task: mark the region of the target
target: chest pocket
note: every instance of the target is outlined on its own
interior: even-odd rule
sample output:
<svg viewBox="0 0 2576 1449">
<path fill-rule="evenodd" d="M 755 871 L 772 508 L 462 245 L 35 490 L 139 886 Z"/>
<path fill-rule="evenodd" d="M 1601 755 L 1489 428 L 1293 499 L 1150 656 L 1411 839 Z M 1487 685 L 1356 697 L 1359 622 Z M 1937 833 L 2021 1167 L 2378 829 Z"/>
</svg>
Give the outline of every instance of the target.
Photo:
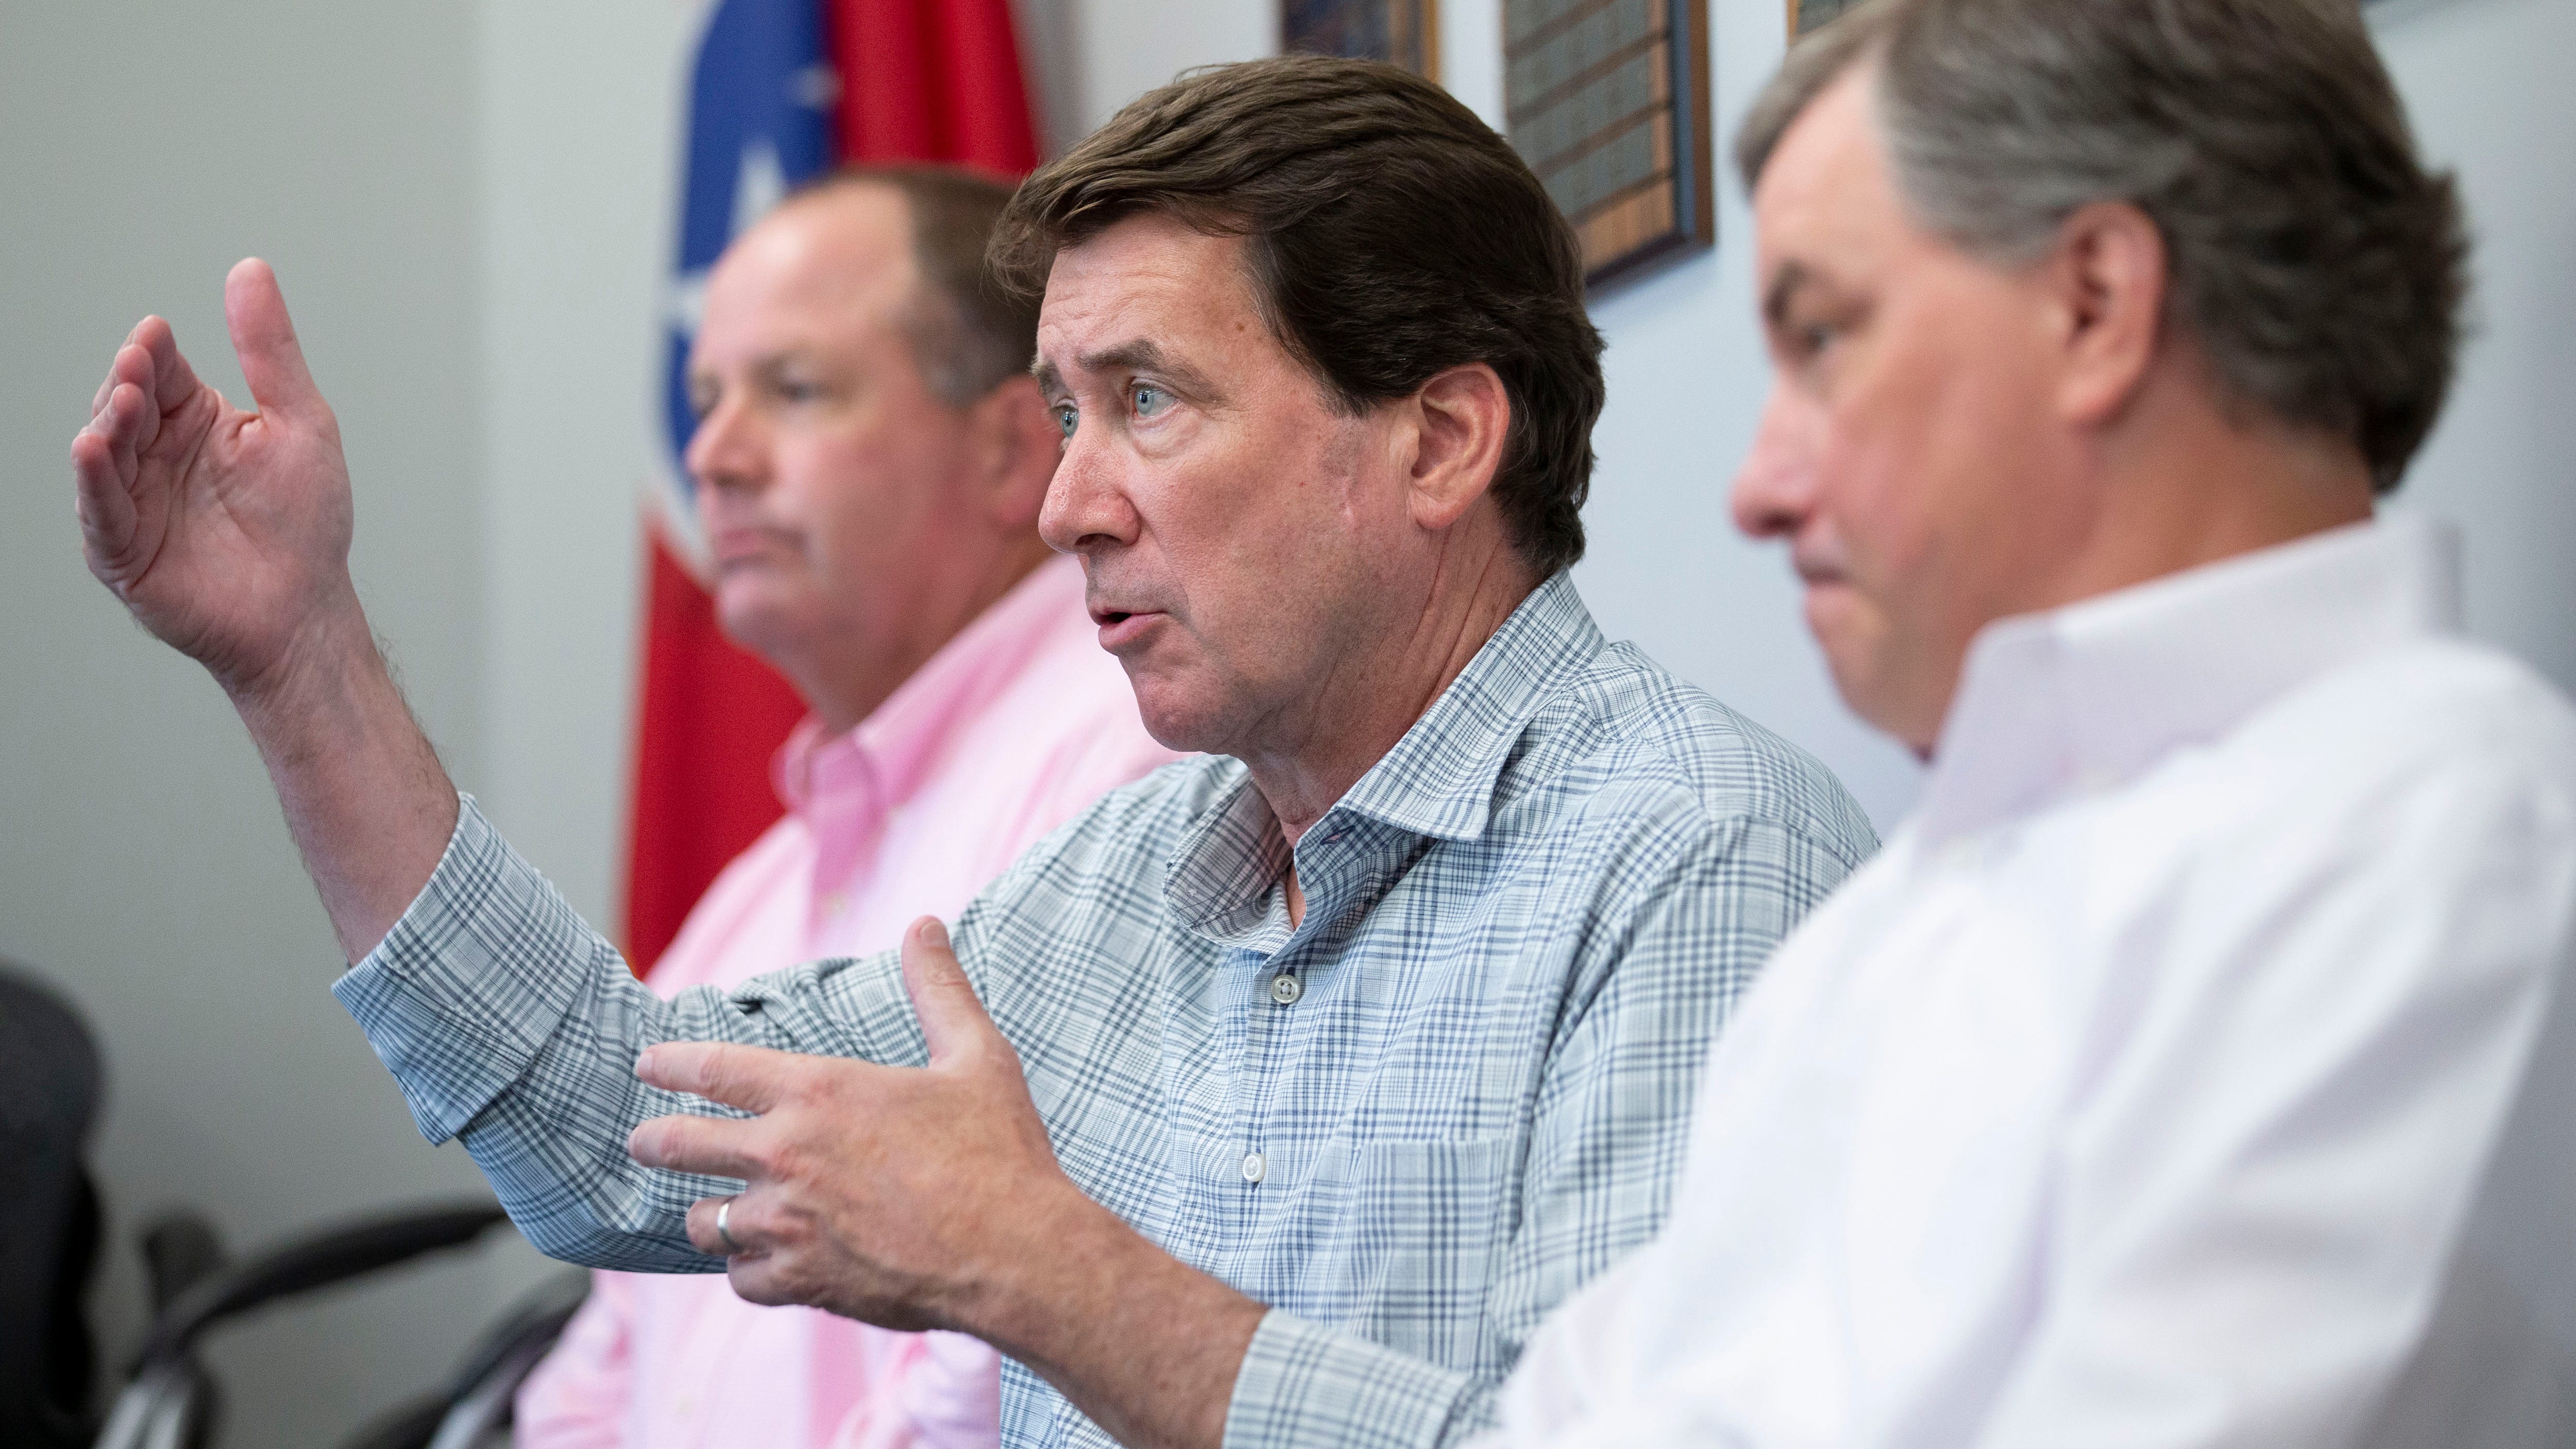
<svg viewBox="0 0 2576 1449">
<path fill-rule="evenodd" d="M 1346 1180 L 1315 1185 L 1348 1216 L 1315 1238 L 1317 1253 L 1305 1280 L 1318 1290 L 1318 1320 L 1452 1369 L 1481 1370 L 1495 1350 L 1485 1341 L 1484 1308 L 1502 1260 L 1504 1231 L 1515 1210 L 1517 1145 L 1510 1136 L 1460 1141 L 1385 1141 L 1363 1146 L 1346 1159 Z"/>
</svg>

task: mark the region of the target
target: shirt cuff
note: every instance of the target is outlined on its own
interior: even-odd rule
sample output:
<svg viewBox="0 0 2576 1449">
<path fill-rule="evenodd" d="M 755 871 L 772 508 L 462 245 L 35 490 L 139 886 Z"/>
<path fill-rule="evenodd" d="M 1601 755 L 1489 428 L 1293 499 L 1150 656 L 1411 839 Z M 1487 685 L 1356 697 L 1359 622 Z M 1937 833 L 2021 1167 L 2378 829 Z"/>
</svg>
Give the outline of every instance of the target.
<svg viewBox="0 0 2576 1449">
<path fill-rule="evenodd" d="M 331 987 L 400 1085 L 420 1132 L 434 1145 L 451 1139 L 525 1073 L 597 968 L 596 956 L 613 953 L 481 815 L 471 796 L 461 795 L 458 823 L 433 875 L 382 942 Z"/>
<path fill-rule="evenodd" d="M 1445 1369 L 1377 1343 L 1274 1309 L 1265 1315 L 1248 1348 L 1234 1386 L 1223 1437 L 1226 1449 L 1294 1449 L 1355 1446 L 1363 1449 L 1426 1449 L 1482 1425 L 1493 1402 L 1470 1375 Z"/>
</svg>

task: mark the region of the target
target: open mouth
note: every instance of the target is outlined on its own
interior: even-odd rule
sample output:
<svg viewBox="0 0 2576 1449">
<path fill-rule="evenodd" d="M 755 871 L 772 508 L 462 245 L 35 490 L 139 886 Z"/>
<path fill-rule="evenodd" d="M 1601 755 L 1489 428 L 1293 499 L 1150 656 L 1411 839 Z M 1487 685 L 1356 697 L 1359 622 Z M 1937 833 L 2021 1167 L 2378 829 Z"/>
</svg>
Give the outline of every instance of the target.
<svg viewBox="0 0 2576 1449">
<path fill-rule="evenodd" d="M 1115 652 L 1137 643 L 1154 624 L 1164 617 L 1159 611 L 1135 611 L 1095 608 L 1089 612 L 1098 629 L 1099 642 L 1102 648 Z"/>
</svg>

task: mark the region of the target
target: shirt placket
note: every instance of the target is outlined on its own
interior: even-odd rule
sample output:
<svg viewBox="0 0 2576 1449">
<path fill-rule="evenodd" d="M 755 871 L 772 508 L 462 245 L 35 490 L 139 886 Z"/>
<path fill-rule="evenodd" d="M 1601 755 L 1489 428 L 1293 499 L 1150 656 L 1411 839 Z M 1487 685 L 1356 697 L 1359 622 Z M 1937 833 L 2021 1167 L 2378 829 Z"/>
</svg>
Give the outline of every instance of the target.
<svg viewBox="0 0 2576 1449">
<path fill-rule="evenodd" d="M 1305 920 L 1278 949 L 1267 954 L 1246 952 L 1249 978 L 1241 1007 L 1245 1070 L 1237 1088 L 1242 1107 L 1244 1197 L 1259 1218 L 1262 1203 L 1282 1197 L 1309 1173 L 1317 1150 L 1314 1123 L 1336 1119 L 1341 1104 L 1300 1099 L 1296 1084 L 1310 1079 L 1301 1067 L 1313 1035 L 1307 1028 L 1312 1009 L 1303 1007 L 1311 979 L 1336 933 L 1332 923 L 1348 909 L 1352 861 L 1345 846 L 1354 822 L 1328 812 L 1301 851 L 1300 883 L 1305 893 Z"/>
</svg>

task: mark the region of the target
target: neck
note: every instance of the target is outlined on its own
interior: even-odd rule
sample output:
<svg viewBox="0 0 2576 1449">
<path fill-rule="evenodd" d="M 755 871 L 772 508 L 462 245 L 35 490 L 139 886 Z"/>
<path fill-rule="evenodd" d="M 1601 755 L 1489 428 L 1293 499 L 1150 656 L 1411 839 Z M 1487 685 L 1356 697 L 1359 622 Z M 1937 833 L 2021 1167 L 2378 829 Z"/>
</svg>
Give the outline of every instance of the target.
<svg viewBox="0 0 2576 1449">
<path fill-rule="evenodd" d="M 2093 442 L 2079 469 L 2080 484 L 2095 501 L 2084 511 L 2058 566 L 1983 614 L 1992 619 L 2050 610 L 2371 518 L 2374 494 L 2368 467 L 2357 448 L 2347 441 L 2231 417 L 2199 381 L 2169 377 L 2148 393 L 2118 433 Z M 1949 691 L 1924 715 L 1919 733 L 1899 733 L 1922 759 L 1930 758 L 1954 697 L 1968 639 L 1950 672 Z"/>
<path fill-rule="evenodd" d="M 2195 386 L 2161 417 L 2150 414 L 2103 446 L 2099 505 L 2084 541 L 2040 608 L 2068 604 L 2371 518 L 2374 496 L 2367 465 L 2353 444 L 2338 439 L 2233 418 Z"/>
<path fill-rule="evenodd" d="M 1516 551 L 1497 534 L 1490 547 L 1444 551 L 1420 608 L 1381 612 L 1347 634 L 1355 646 L 1333 662 L 1333 674 L 1290 711 L 1292 728 L 1276 731 L 1277 742 L 1238 751 L 1291 846 L 1420 720 L 1538 583 Z"/>
<path fill-rule="evenodd" d="M 870 636 L 859 630 L 842 630 L 837 647 L 794 661 L 770 655 L 770 662 L 786 674 L 829 735 L 843 734 L 865 720 L 943 648 L 1053 554 L 1033 535 L 993 552 L 984 568 L 945 572 L 946 586 L 906 596 L 903 609 L 910 627 Z"/>
</svg>

